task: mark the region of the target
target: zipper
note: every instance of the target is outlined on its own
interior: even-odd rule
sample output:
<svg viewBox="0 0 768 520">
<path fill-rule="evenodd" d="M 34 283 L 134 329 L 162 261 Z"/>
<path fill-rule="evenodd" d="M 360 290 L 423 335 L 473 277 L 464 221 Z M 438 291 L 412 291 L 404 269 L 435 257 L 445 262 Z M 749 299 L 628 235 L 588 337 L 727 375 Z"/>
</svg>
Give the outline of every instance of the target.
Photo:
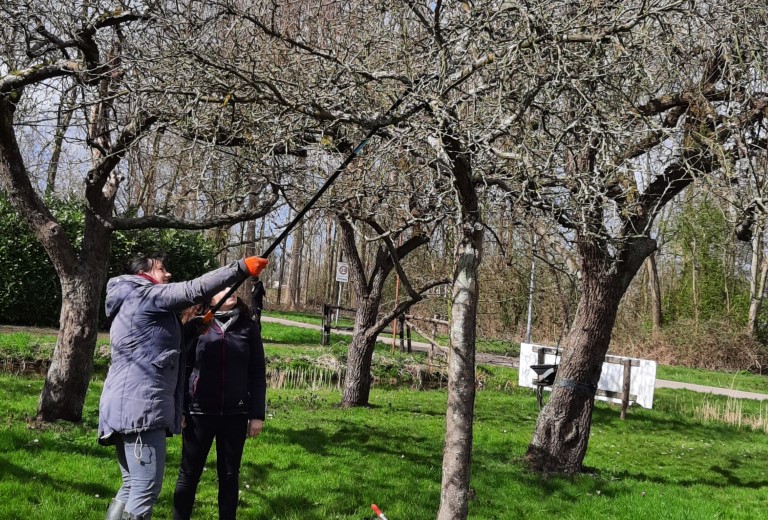
<svg viewBox="0 0 768 520">
<path fill-rule="evenodd" d="M 226 350 L 226 332 L 222 330 L 221 334 L 222 334 L 221 361 L 221 368 L 220 395 L 221 396 L 220 403 L 220 415 L 224 415 L 224 403 L 225 399 L 224 395 L 225 385 L 224 378 L 225 374 Z"/>
</svg>

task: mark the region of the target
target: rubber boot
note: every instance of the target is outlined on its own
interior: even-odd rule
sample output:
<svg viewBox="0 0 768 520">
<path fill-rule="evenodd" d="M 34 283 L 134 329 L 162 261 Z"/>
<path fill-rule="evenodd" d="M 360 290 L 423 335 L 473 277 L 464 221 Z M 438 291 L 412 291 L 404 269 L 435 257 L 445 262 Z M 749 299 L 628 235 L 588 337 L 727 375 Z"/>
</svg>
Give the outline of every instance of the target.
<svg viewBox="0 0 768 520">
<path fill-rule="evenodd" d="M 116 499 L 112 499 L 109 505 L 106 515 L 105 520 L 121 520 L 123 512 L 125 507 L 125 503 Z"/>
<path fill-rule="evenodd" d="M 151 520 L 152 516 L 151 510 L 140 515 L 135 515 L 132 513 L 127 512 L 123 512 L 122 515 L 121 520 Z"/>
</svg>

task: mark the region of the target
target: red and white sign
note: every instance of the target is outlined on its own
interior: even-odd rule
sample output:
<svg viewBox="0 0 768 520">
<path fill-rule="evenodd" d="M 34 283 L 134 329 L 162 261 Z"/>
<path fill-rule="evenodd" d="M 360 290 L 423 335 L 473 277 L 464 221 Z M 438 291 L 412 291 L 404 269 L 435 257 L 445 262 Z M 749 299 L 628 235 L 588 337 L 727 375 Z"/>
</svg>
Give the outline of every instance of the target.
<svg viewBox="0 0 768 520">
<path fill-rule="evenodd" d="M 336 277 L 336 281 L 344 283 L 347 283 L 349 277 L 348 264 L 345 262 L 337 262 Z"/>
</svg>

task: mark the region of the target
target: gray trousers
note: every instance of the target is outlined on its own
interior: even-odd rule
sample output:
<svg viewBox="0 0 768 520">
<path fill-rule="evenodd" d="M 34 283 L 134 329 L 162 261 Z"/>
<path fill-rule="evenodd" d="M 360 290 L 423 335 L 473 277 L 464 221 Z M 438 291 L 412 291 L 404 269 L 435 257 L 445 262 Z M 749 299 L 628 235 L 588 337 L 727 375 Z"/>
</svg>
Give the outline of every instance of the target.
<svg viewBox="0 0 768 520">
<path fill-rule="evenodd" d="M 164 429 L 146 431 L 136 434 L 124 434 L 118 435 L 116 444 L 118 460 L 122 475 L 122 485 L 115 498 L 126 504 L 125 511 L 137 516 L 151 512 L 161 490 L 166 460 L 166 434 Z"/>
</svg>

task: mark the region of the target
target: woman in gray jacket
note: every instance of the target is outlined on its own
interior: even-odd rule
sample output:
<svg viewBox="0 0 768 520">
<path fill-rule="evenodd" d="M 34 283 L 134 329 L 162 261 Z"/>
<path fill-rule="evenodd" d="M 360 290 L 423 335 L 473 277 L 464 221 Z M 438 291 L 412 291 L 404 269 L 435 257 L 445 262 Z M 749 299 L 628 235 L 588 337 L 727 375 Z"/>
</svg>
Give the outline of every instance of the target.
<svg viewBox="0 0 768 520">
<path fill-rule="evenodd" d="M 122 476 L 122 485 L 107 512 L 107 520 L 148 520 L 161 489 L 166 457 L 166 437 L 180 433 L 182 424 L 183 371 L 181 359 L 181 326 L 176 312 L 207 299 L 224 288 L 250 276 L 257 276 L 268 263 L 264 258 L 249 257 L 187 282 L 169 284 L 171 275 L 166 269 L 164 254 L 134 257 L 126 269 L 127 274 L 110 279 L 107 285 L 106 308 L 107 317 L 111 320 L 110 338 L 112 353 L 111 364 L 104 386 L 99 407 L 99 444 L 115 445 Z"/>
</svg>

